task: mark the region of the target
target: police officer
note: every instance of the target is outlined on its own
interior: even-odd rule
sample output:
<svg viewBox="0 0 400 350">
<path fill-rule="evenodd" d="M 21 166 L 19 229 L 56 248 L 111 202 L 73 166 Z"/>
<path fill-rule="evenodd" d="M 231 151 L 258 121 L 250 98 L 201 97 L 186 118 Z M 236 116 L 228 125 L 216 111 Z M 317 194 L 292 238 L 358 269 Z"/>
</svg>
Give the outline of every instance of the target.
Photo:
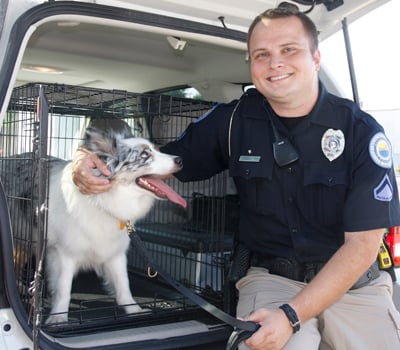
<svg viewBox="0 0 400 350">
<path fill-rule="evenodd" d="M 260 329 L 242 344 L 242 348 L 299 350 L 336 349 L 368 350 L 400 348 L 400 315 L 392 301 L 392 282 L 389 274 L 376 268 L 376 260 L 385 227 L 400 225 L 400 211 L 390 145 L 381 126 L 369 115 L 360 110 L 356 104 L 328 93 L 318 78 L 320 59 L 316 27 L 305 14 L 293 10 L 277 8 L 267 11 L 256 17 L 249 29 L 248 42 L 252 78 L 256 88 L 245 93 L 239 101 L 217 106 L 207 115 L 190 125 L 181 138 L 163 147 L 161 151 L 182 156 L 184 169 L 176 175 L 182 181 L 205 179 L 227 168 L 235 182 L 241 201 L 239 240 L 252 251 L 251 267 L 237 285 L 239 291 L 238 316 L 259 323 Z M 89 176 L 91 167 L 99 167 L 107 176 L 107 171 L 97 158 L 80 153 L 75 160 L 74 181 L 83 193 L 100 192 L 109 188 L 107 182 Z"/>
</svg>

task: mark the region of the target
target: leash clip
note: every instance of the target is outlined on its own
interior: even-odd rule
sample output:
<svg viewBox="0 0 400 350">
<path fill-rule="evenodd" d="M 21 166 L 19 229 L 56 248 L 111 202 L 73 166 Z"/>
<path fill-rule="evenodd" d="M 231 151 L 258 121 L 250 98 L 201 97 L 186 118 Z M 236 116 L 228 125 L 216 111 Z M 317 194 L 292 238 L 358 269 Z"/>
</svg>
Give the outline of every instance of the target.
<svg viewBox="0 0 400 350">
<path fill-rule="evenodd" d="M 134 234 L 136 231 L 136 230 L 133 224 L 132 224 L 131 220 L 127 220 L 125 224 L 125 225 L 127 229 L 127 233 L 130 238 L 133 232 Z"/>
</svg>

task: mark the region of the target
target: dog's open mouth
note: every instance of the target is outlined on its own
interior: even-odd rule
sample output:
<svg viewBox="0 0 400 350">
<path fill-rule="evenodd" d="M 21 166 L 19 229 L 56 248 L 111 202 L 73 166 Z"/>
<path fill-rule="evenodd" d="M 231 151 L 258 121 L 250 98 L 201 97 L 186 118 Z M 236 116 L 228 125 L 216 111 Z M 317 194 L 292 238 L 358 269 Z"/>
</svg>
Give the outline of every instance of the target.
<svg viewBox="0 0 400 350">
<path fill-rule="evenodd" d="M 174 203 L 178 204 L 184 208 L 186 208 L 187 204 L 186 200 L 182 197 L 169 186 L 164 182 L 160 179 L 155 178 L 150 176 L 142 176 L 137 179 L 136 182 L 140 187 L 150 191 L 160 198 L 167 199 Z"/>
</svg>

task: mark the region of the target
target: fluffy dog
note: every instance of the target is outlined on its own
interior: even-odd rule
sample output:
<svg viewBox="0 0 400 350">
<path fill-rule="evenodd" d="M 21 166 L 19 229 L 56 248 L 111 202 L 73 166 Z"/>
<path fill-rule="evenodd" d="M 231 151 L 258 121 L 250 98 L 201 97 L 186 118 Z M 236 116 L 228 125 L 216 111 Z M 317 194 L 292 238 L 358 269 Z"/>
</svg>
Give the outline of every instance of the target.
<svg viewBox="0 0 400 350">
<path fill-rule="evenodd" d="M 85 148 L 99 156 L 108 166 L 112 174 L 110 178 L 112 185 L 111 190 L 105 193 L 93 195 L 83 195 L 73 183 L 71 163 L 57 162 L 51 166 L 50 181 L 46 269 L 48 284 L 52 299 L 51 313 L 46 323 L 64 322 L 68 320 L 68 312 L 73 277 L 81 270 L 94 270 L 113 291 L 118 305 L 123 305 L 126 313 L 134 313 L 142 310 L 136 303 L 131 294 L 129 286 L 126 255 L 130 242 L 124 223 L 129 220 L 133 223 L 147 214 L 156 199 L 167 198 L 185 208 L 186 201 L 158 178 L 178 171 L 182 165 L 181 158 L 158 152 L 149 141 L 139 138 L 133 138 L 127 133 L 87 128 L 84 143 Z"/>
</svg>

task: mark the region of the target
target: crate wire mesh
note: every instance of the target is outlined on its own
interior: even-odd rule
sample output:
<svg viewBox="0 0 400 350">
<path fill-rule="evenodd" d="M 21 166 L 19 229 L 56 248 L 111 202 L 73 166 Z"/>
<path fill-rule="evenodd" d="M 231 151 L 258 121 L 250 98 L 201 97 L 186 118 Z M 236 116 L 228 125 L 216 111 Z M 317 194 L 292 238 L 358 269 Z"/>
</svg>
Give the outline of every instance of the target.
<svg viewBox="0 0 400 350">
<path fill-rule="evenodd" d="M 85 128 L 91 123 L 106 126 L 110 120 L 120 119 L 129 124 L 135 136 L 148 138 L 156 144 L 164 144 L 178 137 L 188 124 L 209 110 L 213 103 L 162 95 L 129 93 L 125 91 L 107 90 L 63 85 L 29 84 L 14 89 L 0 135 L 0 173 L 8 201 L 13 232 L 15 270 L 17 277 L 17 284 L 21 299 L 28 312 L 31 300 L 28 288 L 34 277 L 37 256 L 42 251 L 37 246 L 46 236 L 46 226 L 38 226 L 40 216 L 39 197 L 40 160 L 37 154 L 45 150 L 46 168 L 53 159 L 70 160 L 81 141 Z M 175 179 L 168 180 L 170 185 L 188 201 L 190 207 L 186 211 L 167 201 L 158 201 L 145 219 L 136 224 L 136 229 L 157 263 L 177 280 L 201 294 L 217 305 L 222 305 L 224 277 L 231 252 L 233 231 L 237 224 L 237 198 L 225 172 L 208 180 L 189 183 L 181 183 Z M 167 315 L 174 318 L 194 306 L 189 303 L 163 283 L 161 279 L 150 280 L 141 256 L 132 247 L 128 253 L 128 271 L 133 283 L 132 293 L 135 299 L 147 303 L 153 311 L 150 318 L 157 322 Z M 88 283 L 99 289 L 86 291 L 89 278 L 85 276 L 86 285 L 80 285 L 79 277 L 74 281 L 72 301 L 70 308 L 71 321 L 62 328 L 65 333 L 78 326 L 90 328 L 95 320 L 107 323 L 117 315 L 115 303 L 96 283 Z M 48 105 L 48 112 L 39 122 L 37 100 L 41 88 Z M 48 297 L 44 285 L 41 297 L 43 301 L 40 313 L 48 313 Z M 48 168 L 41 182 L 47 185 Z"/>
</svg>

